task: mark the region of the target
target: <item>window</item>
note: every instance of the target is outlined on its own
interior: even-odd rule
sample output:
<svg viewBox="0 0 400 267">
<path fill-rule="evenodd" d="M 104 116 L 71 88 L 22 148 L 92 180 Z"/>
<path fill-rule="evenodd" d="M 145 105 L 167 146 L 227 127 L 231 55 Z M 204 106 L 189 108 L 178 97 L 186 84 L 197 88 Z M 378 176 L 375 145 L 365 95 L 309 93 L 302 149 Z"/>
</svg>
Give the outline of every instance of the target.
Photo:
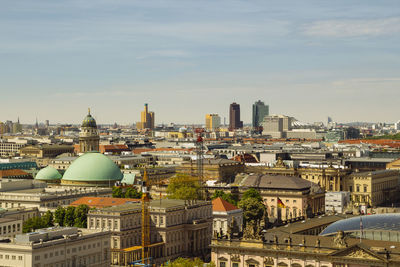
<svg viewBox="0 0 400 267">
<path fill-rule="evenodd" d="M 226 267 L 226 262 L 220 262 L 220 263 L 219 267 Z"/>
<path fill-rule="evenodd" d="M 232 262 L 232 267 L 239 267 L 239 263 L 234 262 L 233 264 Z"/>
<path fill-rule="evenodd" d="M 359 192 L 360 192 L 360 185 L 356 185 L 356 191 Z"/>
<path fill-rule="evenodd" d="M 352 192 L 353 191 L 353 187 L 351 186 L 349 186 L 349 191 Z"/>
<path fill-rule="evenodd" d="M 364 185 L 364 192 L 367 192 L 367 185 Z"/>
</svg>

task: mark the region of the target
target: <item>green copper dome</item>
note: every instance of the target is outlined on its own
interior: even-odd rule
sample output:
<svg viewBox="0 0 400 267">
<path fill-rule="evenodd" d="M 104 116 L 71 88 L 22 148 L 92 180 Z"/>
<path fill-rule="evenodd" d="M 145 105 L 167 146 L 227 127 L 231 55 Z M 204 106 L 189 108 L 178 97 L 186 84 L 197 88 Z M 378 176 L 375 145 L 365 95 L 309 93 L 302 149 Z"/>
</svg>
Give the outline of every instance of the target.
<svg viewBox="0 0 400 267">
<path fill-rule="evenodd" d="M 95 119 L 91 116 L 90 111 L 90 110 L 89 108 L 88 114 L 84 119 L 82 123 L 82 127 L 90 127 L 97 128 L 97 125 Z"/>
<path fill-rule="evenodd" d="M 96 152 L 87 152 L 72 162 L 72 163 L 65 173 L 62 180 L 63 183 L 77 183 L 81 182 L 84 183 L 103 184 L 112 183 L 116 181 L 120 181 L 123 177 L 123 175 L 117 165 L 110 159 L 106 156 L 100 153 Z"/>
<path fill-rule="evenodd" d="M 39 171 L 36 176 L 35 179 L 38 180 L 59 180 L 63 177 L 62 176 L 55 168 L 51 166 L 47 166 Z"/>
</svg>

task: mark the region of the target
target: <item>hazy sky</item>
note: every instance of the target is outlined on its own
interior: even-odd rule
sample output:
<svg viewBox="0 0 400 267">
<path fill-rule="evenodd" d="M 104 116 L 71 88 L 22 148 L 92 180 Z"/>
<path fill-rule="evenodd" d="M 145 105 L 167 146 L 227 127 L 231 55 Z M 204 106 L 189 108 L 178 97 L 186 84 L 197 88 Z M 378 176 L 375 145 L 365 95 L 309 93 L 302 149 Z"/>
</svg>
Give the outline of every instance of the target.
<svg viewBox="0 0 400 267">
<path fill-rule="evenodd" d="M 228 119 L 229 104 L 235 101 L 241 105 L 243 122 L 251 122 L 251 105 L 259 99 L 270 105 L 270 113 L 291 115 L 304 122 L 325 121 L 328 114 L 336 121 L 380 121 L 393 122 L 400 119 L 400 6 L 399 0 L 389 1 L 338 1 L 271 1 L 165 0 L 161 1 L 83 0 L 47 0 L 2 0 L 0 12 L 0 121 L 20 117 L 21 123 L 33 123 L 37 116 L 40 122 L 49 119 L 50 123 L 63 122 L 81 122 L 89 106 L 99 123 L 131 123 L 139 120 L 144 103 L 149 103 L 149 108 L 156 113 L 156 123 L 176 122 L 180 123 L 203 122 L 206 113 L 217 113 Z"/>
</svg>

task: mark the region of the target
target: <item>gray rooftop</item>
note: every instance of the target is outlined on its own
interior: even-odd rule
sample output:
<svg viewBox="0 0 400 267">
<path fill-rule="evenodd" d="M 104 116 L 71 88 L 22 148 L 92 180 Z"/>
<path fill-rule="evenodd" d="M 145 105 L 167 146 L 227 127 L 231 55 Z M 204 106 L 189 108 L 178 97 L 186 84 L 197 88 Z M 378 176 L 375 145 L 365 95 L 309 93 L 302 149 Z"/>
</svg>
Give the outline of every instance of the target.
<svg viewBox="0 0 400 267">
<path fill-rule="evenodd" d="M 250 174 L 241 181 L 240 185 L 247 187 L 267 188 L 276 189 L 290 189 L 299 190 L 310 189 L 313 183 L 301 178 L 293 176 L 273 175 Z"/>
</svg>

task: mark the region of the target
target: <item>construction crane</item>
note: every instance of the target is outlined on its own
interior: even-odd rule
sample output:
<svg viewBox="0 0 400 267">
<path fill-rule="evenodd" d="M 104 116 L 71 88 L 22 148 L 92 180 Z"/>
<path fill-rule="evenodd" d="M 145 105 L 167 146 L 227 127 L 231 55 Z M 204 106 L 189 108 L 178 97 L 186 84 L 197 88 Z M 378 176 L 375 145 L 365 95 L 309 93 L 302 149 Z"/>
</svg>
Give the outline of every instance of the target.
<svg viewBox="0 0 400 267">
<path fill-rule="evenodd" d="M 197 165 L 197 176 L 200 187 L 204 186 L 203 185 L 204 178 L 203 175 L 203 171 L 204 161 L 203 163 L 204 157 L 204 148 L 202 134 L 204 131 L 204 129 L 202 128 L 196 128 L 195 131 L 197 134 L 196 145 Z M 201 198 L 203 197 L 203 193 L 201 189 Z"/>
<path fill-rule="evenodd" d="M 147 171 L 145 168 L 144 172 L 142 184 L 142 196 L 141 200 L 142 208 L 142 243 L 142 264 L 145 266 L 151 266 L 150 259 L 150 212 L 149 208 L 150 204 L 150 199 L 148 187 L 148 178 Z"/>
</svg>

